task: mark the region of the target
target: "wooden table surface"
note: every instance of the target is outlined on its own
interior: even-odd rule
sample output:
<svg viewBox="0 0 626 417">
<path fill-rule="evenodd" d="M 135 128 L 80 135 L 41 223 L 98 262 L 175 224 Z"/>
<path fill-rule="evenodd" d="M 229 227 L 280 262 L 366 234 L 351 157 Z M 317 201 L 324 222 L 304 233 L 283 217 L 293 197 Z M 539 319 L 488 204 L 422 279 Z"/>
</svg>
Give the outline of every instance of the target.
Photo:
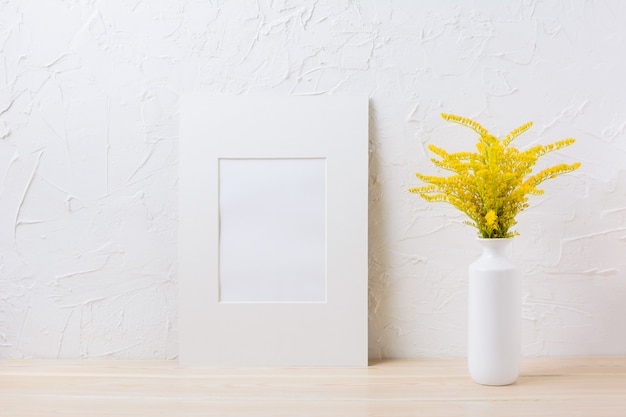
<svg viewBox="0 0 626 417">
<path fill-rule="evenodd" d="M 219 416 L 386 416 L 589 416 L 626 416 L 626 357 L 594 357 L 590 358 L 553 358 L 523 359 L 521 377 L 515 385 L 501 387 L 487 387 L 473 383 L 467 374 L 465 360 L 398 360 L 373 363 L 367 368 L 292 368 L 214 369 L 181 368 L 176 361 L 14 360 L 0 361 L 0 416 L 148 416 L 152 417 Z"/>
</svg>

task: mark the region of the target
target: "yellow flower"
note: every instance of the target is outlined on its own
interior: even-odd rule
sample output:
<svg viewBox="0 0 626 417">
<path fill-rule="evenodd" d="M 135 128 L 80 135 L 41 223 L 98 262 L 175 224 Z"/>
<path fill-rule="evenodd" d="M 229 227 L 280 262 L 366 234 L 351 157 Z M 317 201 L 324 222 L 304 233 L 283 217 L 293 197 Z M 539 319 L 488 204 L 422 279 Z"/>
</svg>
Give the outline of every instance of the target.
<svg viewBox="0 0 626 417">
<path fill-rule="evenodd" d="M 463 125 L 472 129 L 479 135 L 476 152 L 466 152 L 450 153 L 432 144 L 427 148 L 438 157 L 430 159 L 435 165 L 454 174 L 447 177 L 416 174 L 426 185 L 408 189 L 430 202 L 445 202 L 451 204 L 468 216 L 471 221 L 465 222 L 477 228 L 480 236 L 484 238 L 501 238 L 514 236 L 516 232 L 510 230 L 516 223 L 515 216 L 528 207 L 528 195 L 538 195 L 544 192 L 536 187 L 544 181 L 579 168 L 580 163 L 567 164 L 561 163 L 533 174 L 532 170 L 539 158 L 549 152 L 563 148 L 576 142 L 572 137 L 546 145 L 536 145 L 522 152 L 509 144 L 533 125 L 531 121 L 513 130 L 502 140 L 492 135 L 483 127 L 471 119 L 449 114 L 441 114 L 445 120 Z"/>
</svg>

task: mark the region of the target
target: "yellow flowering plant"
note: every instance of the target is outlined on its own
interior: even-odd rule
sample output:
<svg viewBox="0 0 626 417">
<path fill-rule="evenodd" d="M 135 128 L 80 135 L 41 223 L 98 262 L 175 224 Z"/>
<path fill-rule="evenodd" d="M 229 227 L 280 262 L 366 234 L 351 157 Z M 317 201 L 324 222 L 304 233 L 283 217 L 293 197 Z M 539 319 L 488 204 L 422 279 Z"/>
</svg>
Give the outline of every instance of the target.
<svg viewBox="0 0 626 417">
<path fill-rule="evenodd" d="M 502 140 L 492 135 L 478 123 L 468 118 L 442 113 L 444 119 L 473 129 L 479 136 L 476 152 L 464 152 L 450 153 L 432 144 L 427 148 L 436 155 L 431 160 L 435 165 L 454 174 L 446 177 L 425 175 L 418 172 L 416 176 L 427 184 L 408 189 L 430 202 L 447 202 L 467 215 L 471 221 L 464 222 L 477 228 L 479 236 L 483 238 L 508 238 L 519 234 L 511 229 L 516 223 L 516 215 L 528 207 L 528 195 L 543 195 L 543 190 L 536 187 L 542 182 L 579 168 L 580 162 L 569 164 L 561 163 L 533 174 L 533 168 L 539 158 L 547 153 L 566 147 L 575 142 L 575 138 L 568 138 L 546 145 L 536 145 L 522 151 L 511 145 L 512 141 L 531 127 L 531 121 L 513 130 Z"/>
</svg>

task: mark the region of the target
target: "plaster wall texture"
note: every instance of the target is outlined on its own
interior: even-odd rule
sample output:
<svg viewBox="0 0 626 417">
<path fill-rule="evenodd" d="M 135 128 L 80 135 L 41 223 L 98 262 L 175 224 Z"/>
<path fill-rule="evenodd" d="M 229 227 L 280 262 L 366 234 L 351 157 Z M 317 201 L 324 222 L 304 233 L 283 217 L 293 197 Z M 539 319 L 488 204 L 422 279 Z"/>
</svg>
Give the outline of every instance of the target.
<svg viewBox="0 0 626 417">
<path fill-rule="evenodd" d="M 200 89 L 219 94 L 326 95 L 366 95 L 370 97 L 369 345 L 370 357 L 433 358 L 463 357 L 466 352 L 467 265 L 480 255 L 474 231 L 452 207 L 422 201 L 406 189 L 419 184 L 413 171 L 435 173 L 425 147 L 431 142 L 452 150 L 470 149 L 476 141 L 471 131 L 441 120 L 441 111 L 472 117 L 500 136 L 531 119 L 536 125 L 519 139 L 518 147 L 576 136 L 577 144 L 544 158 L 546 163 L 582 161 L 579 171 L 545 183 L 546 195 L 531 198 L 531 207 L 520 216 L 511 256 L 523 269 L 523 351 L 524 355 L 626 355 L 626 91 L 622 75 L 626 73 L 626 3 L 617 0 L 423 1 L 303 1 L 51 0 L 0 0 L 0 357 L 168 359 L 177 357 L 177 182 L 178 100 L 183 93 Z"/>
</svg>

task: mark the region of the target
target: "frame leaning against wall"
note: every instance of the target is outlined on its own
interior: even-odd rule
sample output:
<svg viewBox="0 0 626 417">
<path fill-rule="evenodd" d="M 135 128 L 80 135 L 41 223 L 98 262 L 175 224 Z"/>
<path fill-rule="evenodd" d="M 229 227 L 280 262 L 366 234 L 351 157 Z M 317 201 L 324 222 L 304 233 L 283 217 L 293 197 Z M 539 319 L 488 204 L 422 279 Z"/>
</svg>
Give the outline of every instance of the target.
<svg viewBox="0 0 626 417">
<path fill-rule="evenodd" d="M 319 96 L 274 97 L 218 96 L 196 93 L 182 97 L 179 161 L 179 358 L 182 366 L 367 366 L 367 221 L 368 153 L 368 98 L 361 97 Z"/>
</svg>

